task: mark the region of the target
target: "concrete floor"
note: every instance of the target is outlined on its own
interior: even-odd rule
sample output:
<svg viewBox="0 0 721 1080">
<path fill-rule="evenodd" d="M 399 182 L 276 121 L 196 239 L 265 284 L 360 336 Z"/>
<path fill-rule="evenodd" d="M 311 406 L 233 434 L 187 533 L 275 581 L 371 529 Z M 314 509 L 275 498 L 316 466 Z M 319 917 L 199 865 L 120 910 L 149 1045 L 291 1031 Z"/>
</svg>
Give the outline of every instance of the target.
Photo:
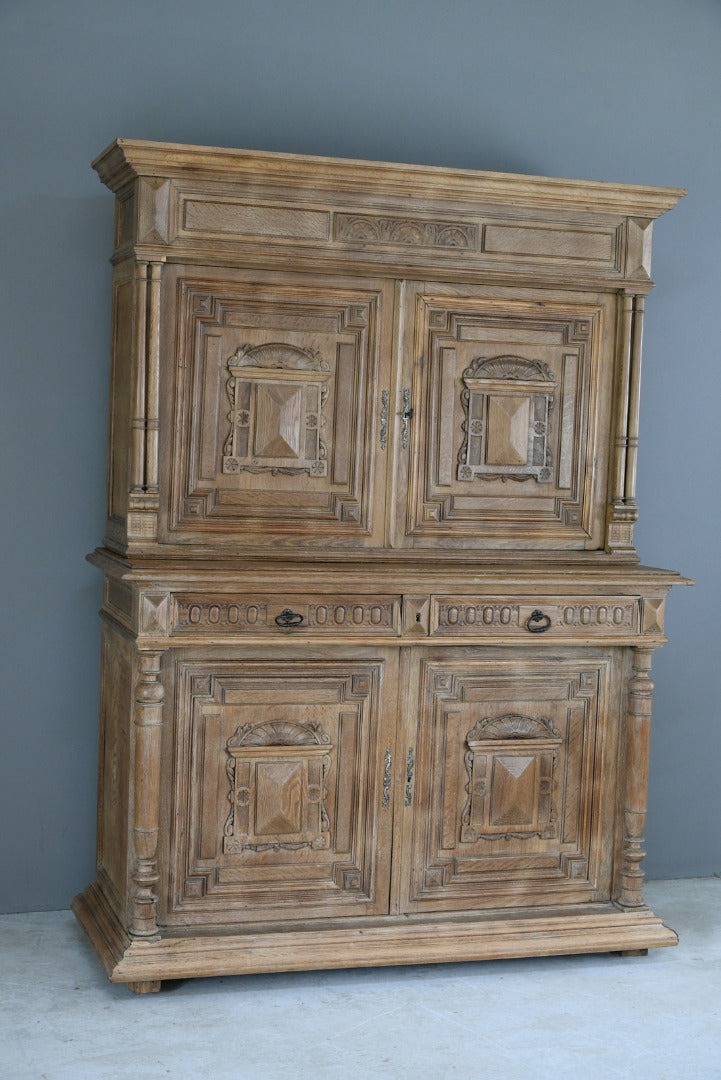
<svg viewBox="0 0 721 1080">
<path fill-rule="evenodd" d="M 721 878 L 650 882 L 645 893 L 652 908 L 681 935 L 679 947 L 651 951 L 645 959 L 604 955 L 425 966 L 213 978 L 164 984 L 161 994 L 138 996 L 107 982 L 83 934 L 69 911 L 0 916 L 0 1076 L 5 1080 L 241 1080 L 453 1080 L 617 1080 L 713 1080 L 721 1077 Z"/>
</svg>

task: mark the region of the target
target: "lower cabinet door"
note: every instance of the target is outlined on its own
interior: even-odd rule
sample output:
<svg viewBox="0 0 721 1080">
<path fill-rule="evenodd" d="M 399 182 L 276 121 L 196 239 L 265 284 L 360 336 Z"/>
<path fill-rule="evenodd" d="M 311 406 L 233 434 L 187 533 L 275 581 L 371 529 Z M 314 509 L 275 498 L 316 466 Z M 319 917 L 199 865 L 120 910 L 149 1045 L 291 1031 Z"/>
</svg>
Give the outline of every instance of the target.
<svg viewBox="0 0 721 1080">
<path fill-rule="evenodd" d="M 168 798 L 167 907 L 162 920 L 168 925 L 257 922 L 374 914 L 388 912 L 392 806 L 389 797 L 391 740 L 396 720 L 398 650 L 357 649 L 317 653 L 278 649 L 246 651 L 241 661 L 210 649 L 192 656 L 184 653 L 173 660 L 174 713 L 172 790 Z"/>
<path fill-rule="evenodd" d="M 411 662 L 408 692 L 418 703 L 409 724 L 409 760 L 400 909 L 417 912 L 559 905 L 609 899 L 612 885 L 619 716 L 620 662 L 624 650 L 564 650 L 562 655 L 515 649 L 491 656 L 472 649 L 448 649 Z"/>
</svg>

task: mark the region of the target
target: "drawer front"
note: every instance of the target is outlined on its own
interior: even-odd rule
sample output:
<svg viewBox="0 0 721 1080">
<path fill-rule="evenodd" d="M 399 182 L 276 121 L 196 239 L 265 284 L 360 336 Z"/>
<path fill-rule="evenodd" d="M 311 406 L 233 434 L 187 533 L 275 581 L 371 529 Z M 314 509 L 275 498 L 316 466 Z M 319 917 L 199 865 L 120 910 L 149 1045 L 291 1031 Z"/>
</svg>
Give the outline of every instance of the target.
<svg viewBox="0 0 721 1080">
<path fill-rule="evenodd" d="M 176 594 L 173 599 L 172 634 L 210 633 L 215 634 L 271 634 L 280 636 L 293 635 L 350 633 L 355 634 L 397 634 L 399 629 L 400 598 L 396 596 L 312 595 L 296 596 L 238 595 Z"/>
<path fill-rule="evenodd" d="M 500 636 L 538 641 L 576 639 L 589 635 L 606 638 L 626 637 L 639 633 L 640 600 L 628 597 L 562 598 L 556 597 L 516 598 L 440 595 L 431 597 L 430 634 L 435 637 L 463 637 L 496 639 Z"/>
</svg>

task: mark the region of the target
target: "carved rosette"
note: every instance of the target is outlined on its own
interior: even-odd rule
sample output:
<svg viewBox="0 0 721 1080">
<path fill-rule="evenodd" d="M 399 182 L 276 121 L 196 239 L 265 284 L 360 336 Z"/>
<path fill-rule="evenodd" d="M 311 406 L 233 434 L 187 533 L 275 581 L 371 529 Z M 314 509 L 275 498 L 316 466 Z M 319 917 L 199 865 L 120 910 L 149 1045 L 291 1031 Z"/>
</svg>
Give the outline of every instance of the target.
<svg viewBox="0 0 721 1080">
<path fill-rule="evenodd" d="M 325 804 L 327 794 L 326 781 L 331 765 L 331 739 L 318 723 L 301 724 L 279 719 L 239 727 L 226 743 L 230 810 L 224 825 L 223 851 L 227 854 L 309 848 L 320 849 L 328 848 L 330 843 L 330 823 Z"/>
<path fill-rule="evenodd" d="M 294 475 L 304 472 L 313 477 L 327 476 L 327 451 L 320 434 L 326 421 L 322 411 L 330 393 L 325 377 L 331 368 L 317 351 L 281 343 L 267 343 L 259 346 L 246 345 L 239 347 L 227 363 L 229 375 L 226 386 L 230 409 L 227 417 L 230 427 L 223 454 L 223 474 L 234 474 L 242 471 L 275 475 Z"/>
<path fill-rule="evenodd" d="M 532 479 L 545 484 L 554 480 L 550 449 L 550 414 L 554 398 L 552 387 L 556 382 L 548 364 L 515 356 L 500 356 L 491 358 L 478 358 L 462 373 L 463 388 L 461 399 L 465 417 L 463 424 L 464 439 L 458 454 L 457 479 L 464 481 L 481 480 L 524 481 Z"/>
<path fill-rule="evenodd" d="M 466 736 L 467 750 L 464 759 L 468 780 L 466 784 L 467 799 L 461 819 L 461 843 L 504 840 L 525 840 L 535 837 L 551 839 L 557 836 L 556 812 L 553 801 L 554 774 L 562 737 L 550 719 L 509 714 L 477 720 Z"/>
</svg>

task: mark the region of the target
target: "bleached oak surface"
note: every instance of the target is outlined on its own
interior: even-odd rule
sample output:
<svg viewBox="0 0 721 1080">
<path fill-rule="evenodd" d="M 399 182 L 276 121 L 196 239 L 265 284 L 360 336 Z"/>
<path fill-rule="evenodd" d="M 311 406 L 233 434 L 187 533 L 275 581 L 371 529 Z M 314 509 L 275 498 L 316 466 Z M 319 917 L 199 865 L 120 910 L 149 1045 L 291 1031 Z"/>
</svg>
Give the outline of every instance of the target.
<svg viewBox="0 0 721 1080">
<path fill-rule="evenodd" d="M 117 198 L 106 544 L 90 558 L 104 573 L 97 879 L 73 905 L 110 978 L 143 995 L 158 991 L 163 978 L 606 951 L 633 953 L 676 943 L 676 935 L 647 907 L 641 890 L 654 650 L 663 643 L 664 597 L 680 575 L 639 565 L 633 543 L 643 310 L 650 281 L 651 223 L 684 193 L 680 191 L 117 140 L 93 164 Z"/>
</svg>

